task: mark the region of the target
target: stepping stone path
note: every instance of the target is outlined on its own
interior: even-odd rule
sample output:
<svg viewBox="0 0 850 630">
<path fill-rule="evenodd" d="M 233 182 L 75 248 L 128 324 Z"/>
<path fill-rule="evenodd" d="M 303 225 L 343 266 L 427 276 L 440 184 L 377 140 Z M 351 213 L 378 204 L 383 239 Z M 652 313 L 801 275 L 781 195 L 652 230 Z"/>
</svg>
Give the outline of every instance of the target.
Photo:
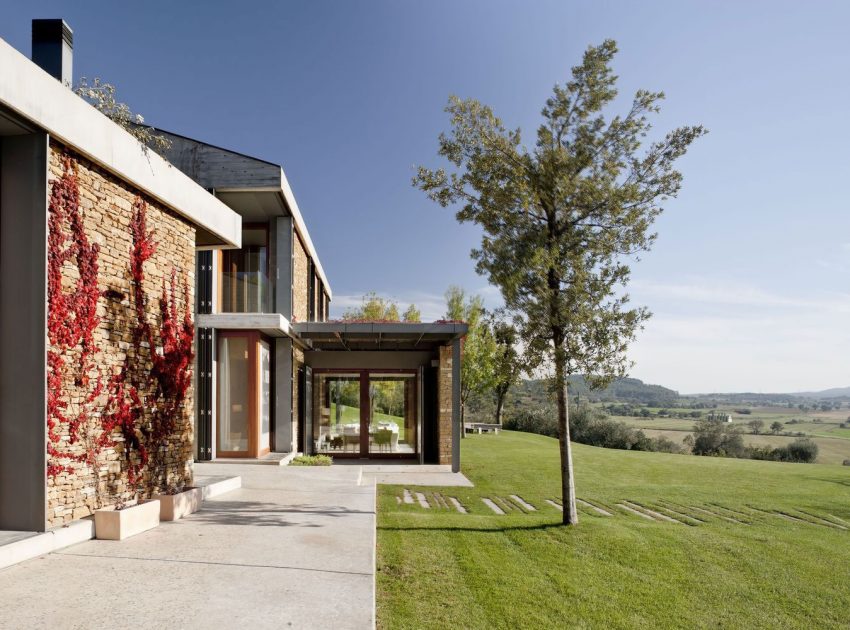
<svg viewBox="0 0 850 630">
<path fill-rule="evenodd" d="M 819 526 L 850 532 L 850 523 L 832 514 L 820 514 L 797 508 L 790 510 L 771 510 L 750 506 L 735 509 L 714 503 L 698 505 L 685 505 L 662 499 L 653 504 L 643 504 L 631 500 L 623 499 L 613 505 L 628 514 L 655 522 L 674 523 L 691 526 L 710 524 L 714 518 L 738 525 L 750 525 L 755 521 L 761 521 L 767 516 L 777 517 L 792 523 Z M 424 509 L 437 508 L 468 515 L 469 510 L 455 497 L 436 492 L 413 492 L 405 487 L 402 496 L 396 496 L 397 504 L 417 505 Z M 496 515 L 504 515 L 514 512 L 529 514 L 539 509 L 517 494 L 511 494 L 506 497 L 502 496 L 481 497 L 481 501 Z M 591 515 L 614 517 L 621 513 L 613 512 L 585 499 L 577 498 L 576 503 Z M 544 499 L 545 503 L 559 512 L 564 512 L 561 502 L 555 499 Z"/>
<path fill-rule="evenodd" d="M 482 497 L 482 501 L 495 513 L 499 515 L 504 515 L 505 511 L 500 507 L 492 500 L 486 497 Z"/>
<path fill-rule="evenodd" d="M 643 518 L 649 520 L 656 520 L 648 514 L 633 508 L 623 503 L 617 503 L 616 506 L 626 511 Z"/>
<path fill-rule="evenodd" d="M 458 513 L 466 514 L 467 512 L 466 508 L 461 504 L 457 498 L 453 497 L 449 497 L 449 500 L 457 511 Z"/>
<path fill-rule="evenodd" d="M 510 498 L 524 510 L 528 512 L 536 511 L 536 507 L 528 503 L 518 495 L 510 495 Z"/>
<path fill-rule="evenodd" d="M 624 501 L 622 505 L 627 505 L 635 510 L 639 510 L 648 515 L 655 520 L 660 520 L 673 523 L 684 524 L 680 521 L 669 516 L 653 510 L 639 504 L 629 501 Z"/>
<path fill-rule="evenodd" d="M 611 513 L 585 500 L 581 499 L 576 499 L 577 503 L 586 507 L 590 509 L 603 516 L 613 516 Z M 558 506 L 560 510 L 563 507 Z"/>
</svg>

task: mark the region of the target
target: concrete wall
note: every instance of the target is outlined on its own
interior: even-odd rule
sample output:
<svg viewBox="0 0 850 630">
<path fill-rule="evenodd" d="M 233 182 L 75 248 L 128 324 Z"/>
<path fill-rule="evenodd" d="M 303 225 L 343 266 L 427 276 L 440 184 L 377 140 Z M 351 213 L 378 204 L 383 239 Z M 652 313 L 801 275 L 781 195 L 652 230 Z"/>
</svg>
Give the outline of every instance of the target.
<svg viewBox="0 0 850 630">
<path fill-rule="evenodd" d="M 293 241 L 294 235 L 291 217 L 278 217 L 273 220 L 271 227 L 271 233 L 273 256 L 271 271 L 274 288 L 274 310 L 291 321 L 292 317 L 292 293 Z"/>
<path fill-rule="evenodd" d="M 0 138 L 0 271 L 3 277 L 0 283 L 0 529 L 43 531 L 46 526 L 46 339 L 45 335 L 46 317 L 47 171 L 48 140 L 45 133 Z"/>
</svg>

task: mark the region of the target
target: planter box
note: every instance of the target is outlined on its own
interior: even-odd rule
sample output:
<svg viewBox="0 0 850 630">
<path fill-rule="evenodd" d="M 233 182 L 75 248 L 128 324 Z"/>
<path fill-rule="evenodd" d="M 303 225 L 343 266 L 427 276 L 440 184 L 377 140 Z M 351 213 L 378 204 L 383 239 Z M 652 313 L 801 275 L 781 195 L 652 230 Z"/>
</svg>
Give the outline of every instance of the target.
<svg viewBox="0 0 850 630">
<path fill-rule="evenodd" d="M 203 489 L 193 487 L 185 490 L 177 494 L 154 495 L 154 499 L 158 499 L 160 503 L 160 510 L 159 517 L 161 521 L 174 521 L 195 512 L 200 509 L 203 498 Z"/>
<path fill-rule="evenodd" d="M 156 499 L 152 499 L 118 510 L 111 507 L 95 511 L 95 530 L 97 539 L 106 540 L 122 540 L 126 538 L 153 528 L 159 525 L 160 519 L 160 502 Z"/>
</svg>

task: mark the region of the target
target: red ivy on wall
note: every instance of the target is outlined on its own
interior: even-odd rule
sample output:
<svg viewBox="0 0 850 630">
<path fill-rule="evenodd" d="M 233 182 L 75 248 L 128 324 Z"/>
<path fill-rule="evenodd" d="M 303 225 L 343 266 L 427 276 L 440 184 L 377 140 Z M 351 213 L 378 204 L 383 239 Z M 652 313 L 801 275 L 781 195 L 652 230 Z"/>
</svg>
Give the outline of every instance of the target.
<svg viewBox="0 0 850 630">
<path fill-rule="evenodd" d="M 99 245 L 88 242 L 79 205 L 79 188 L 75 164 L 67 155 L 62 158 L 63 173 L 61 177 L 53 181 L 48 206 L 48 326 L 47 379 L 48 475 L 54 477 L 62 472 L 74 470 L 71 466 L 58 463 L 62 459 L 93 464 L 91 448 L 82 453 L 72 453 L 69 446 L 83 439 L 90 440 L 89 423 L 93 405 L 104 389 L 99 375 L 91 386 L 90 374 L 93 370 L 94 332 L 101 320 L 97 315 Z M 65 382 L 72 377 L 77 386 L 84 390 L 82 401 L 71 405 L 63 395 Z M 63 269 L 68 264 L 74 265 L 79 275 L 71 291 L 63 288 Z M 62 424 L 68 427 L 69 445 L 62 442 Z"/>
<path fill-rule="evenodd" d="M 149 484 L 166 483 L 164 471 L 168 439 L 177 429 L 184 401 L 192 380 L 191 367 L 194 358 L 193 347 L 194 333 L 188 283 L 184 282 L 184 310 L 182 319 L 178 311 L 176 270 L 172 270 L 170 291 L 163 280 L 162 293 L 158 303 L 160 324 L 157 332 L 148 319 L 144 265 L 153 255 L 157 248 L 153 230 L 148 230 L 146 221 L 147 205 L 140 197 L 134 202 L 130 228 L 133 240 L 130 252 L 130 276 L 136 320 L 133 331 L 134 356 L 140 357 L 146 345 L 152 369 L 144 371 L 130 365 L 128 357 L 121 375 L 110 384 L 111 411 L 108 416 L 112 428 L 120 427 L 125 437 L 125 456 L 130 483 L 135 485 L 140 480 L 142 469 L 150 463 L 152 468 Z M 139 394 L 140 390 L 152 392 L 143 402 Z"/>
<path fill-rule="evenodd" d="M 170 288 L 164 280 L 158 303 L 159 326 L 152 325 L 148 318 L 144 265 L 154 255 L 157 245 L 146 223 L 147 204 L 138 197 L 134 204 L 130 227 L 132 239 L 129 268 L 134 318 L 132 329 L 133 346 L 120 370 L 105 383 L 94 357 L 98 349 L 94 337 L 98 325 L 97 304 L 102 294 L 98 287 L 99 245 L 90 242 L 84 228 L 75 161 L 67 156 L 62 157 L 63 176 L 53 181 L 48 206 L 48 370 L 47 374 L 48 474 L 52 479 L 64 472 L 75 472 L 75 465 L 87 464 L 95 478 L 95 489 L 99 492 L 98 457 L 104 448 L 121 446 L 124 468 L 131 488 L 137 491 L 147 472 L 148 492 L 165 480 L 165 456 L 169 438 L 178 428 L 190 383 L 194 334 L 188 282 L 184 281 L 182 315 L 177 304 L 177 272 L 172 270 Z M 77 276 L 69 289 L 65 271 L 69 265 L 76 268 Z M 97 428 L 94 412 L 105 391 L 106 397 Z M 65 389 L 72 381 L 77 391 L 70 397 Z M 65 425 L 69 439 L 63 439 Z M 124 439 L 116 442 L 116 432 Z M 81 441 L 82 447 L 71 447 Z"/>
</svg>

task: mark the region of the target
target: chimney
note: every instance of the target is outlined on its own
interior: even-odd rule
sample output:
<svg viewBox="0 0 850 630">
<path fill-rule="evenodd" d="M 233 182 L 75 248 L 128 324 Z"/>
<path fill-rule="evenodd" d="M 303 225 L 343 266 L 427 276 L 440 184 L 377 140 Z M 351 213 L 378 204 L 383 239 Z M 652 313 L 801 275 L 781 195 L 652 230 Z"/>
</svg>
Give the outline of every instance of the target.
<svg viewBox="0 0 850 630">
<path fill-rule="evenodd" d="M 71 87 L 73 83 L 73 71 L 72 67 L 73 55 L 73 32 L 63 19 L 32 19 L 32 61 L 65 85 Z"/>
</svg>

